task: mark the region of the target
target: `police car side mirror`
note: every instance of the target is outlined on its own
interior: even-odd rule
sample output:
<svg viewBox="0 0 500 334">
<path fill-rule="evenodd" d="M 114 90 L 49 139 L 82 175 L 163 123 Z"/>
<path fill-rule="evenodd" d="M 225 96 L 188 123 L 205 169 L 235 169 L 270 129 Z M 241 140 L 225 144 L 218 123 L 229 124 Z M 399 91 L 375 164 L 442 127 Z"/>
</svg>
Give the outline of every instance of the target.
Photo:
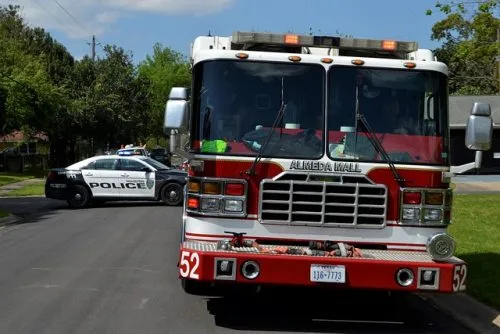
<svg viewBox="0 0 500 334">
<path fill-rule="evenodd" d="M 465 141 L 465 145 L 468 149 L 478 151 L 488 151 L 491 147 L 493 128 L 493 122 L 491 116 L 491 106 L 487 103 L 474 102 L 471 113 L 469 116 L 466 129 Z"/>
<path fill-rule="evenodd" d="M 141 170 L 148 173 L 148 172 L 152 172 L 152 170 L 148 167 L 143 167 Z"/>
<path fill-rule="evenodd" d="M 181 87 L 173 87 L 170 92 L 168 100 L 166 104 L 164 119 L 164 130 L 165 134 L 170 135 L 172 130 L 178 130 L 185 127 L 187 124 L 187 120 L 189 105 L 188 98 L 189 100 L 189 92 L 187 88 Z"/>
</svg>

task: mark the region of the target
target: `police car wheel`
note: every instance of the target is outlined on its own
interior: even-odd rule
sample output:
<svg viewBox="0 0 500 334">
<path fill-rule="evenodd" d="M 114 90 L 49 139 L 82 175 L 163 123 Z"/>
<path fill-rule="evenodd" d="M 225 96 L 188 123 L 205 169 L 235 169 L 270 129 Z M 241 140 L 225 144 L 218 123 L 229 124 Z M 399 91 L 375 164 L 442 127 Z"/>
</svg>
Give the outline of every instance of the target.
<svg viewBox="0 0 500 334">
<path fill-rule="evenodd" d="M 68 203 L 71 208 L 77 209 L 86 207 L 89 201 L 89 192 L 84 186 L 80 185 L 74 185 L 70 194 L 71 198 L 68 199 Z"/>
<path fill-rule="evenodd" d="M 183 196 L 183 189 L 179 184 L 175 183 L 171 183 L 166 185 L 162 188 L 161 198 L 164 203 L 170 206 L 177 206 L 181 204 Z"/>
</svg>

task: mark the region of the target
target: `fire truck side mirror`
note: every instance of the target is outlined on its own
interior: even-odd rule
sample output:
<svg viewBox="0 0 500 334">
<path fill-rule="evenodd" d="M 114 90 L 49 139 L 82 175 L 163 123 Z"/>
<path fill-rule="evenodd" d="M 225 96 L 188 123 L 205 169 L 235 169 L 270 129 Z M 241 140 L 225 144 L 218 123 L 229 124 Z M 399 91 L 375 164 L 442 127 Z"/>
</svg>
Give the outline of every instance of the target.
<svg viewBox="0 0 500 334">
<path fill-rule="evenodd" d="M 188 98 L 189 100 L 189 92 L 187 88 L 181 87 L 173 87 L 170 92 L 168 100 L 166 104 L 164 119 L 164 131 L 166 134 L 170 134 L 172 130 L 178 130 L 187 126 L 187 120 L 189 105 Z"/>
<path fill-rule="evenodd" d="M 493 122 L 491 116 L 491 106 L 487 103 L 474 102 L 473 106 L 467 122 L 465 138 L 465 144 L 468 149 L 478 151 L 488 151 L 491 147 L 493 128 Z"/>
</svg>

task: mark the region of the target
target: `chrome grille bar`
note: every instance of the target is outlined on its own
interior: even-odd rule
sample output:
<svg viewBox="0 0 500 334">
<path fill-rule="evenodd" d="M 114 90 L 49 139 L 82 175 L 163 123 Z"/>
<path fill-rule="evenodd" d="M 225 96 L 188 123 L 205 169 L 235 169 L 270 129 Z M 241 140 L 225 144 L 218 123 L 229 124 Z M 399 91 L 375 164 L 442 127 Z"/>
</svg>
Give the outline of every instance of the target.
<svg viewBox="0 0 500 334">
<path fill-rule="evenodd" d="M 385 226 L 388 190 L 385 185 L 374 184 L 363 175 L 357 176 L 351 175 L 347 178 L 337 175 L 326 175 L 335 181 L 310 181 L 321 177 L 308 175 L 289 177 L 284 176 L 275 180 L 263 180 L 260 186 L 259 219 L 261 223 L 295 225 L 304 225 L 334 227 L 381 228 Z"/>
</svg>

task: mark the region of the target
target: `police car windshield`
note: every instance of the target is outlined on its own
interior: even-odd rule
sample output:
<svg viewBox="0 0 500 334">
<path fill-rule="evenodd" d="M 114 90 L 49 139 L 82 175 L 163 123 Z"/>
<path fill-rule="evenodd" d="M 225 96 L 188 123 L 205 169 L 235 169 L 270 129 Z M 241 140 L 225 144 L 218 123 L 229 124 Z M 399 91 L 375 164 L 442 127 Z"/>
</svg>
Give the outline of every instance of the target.
<svg viewBox="0 0 500 334">
<path fill-rule="evenodd" d="M 148 164 L 154 167 L 155 169 L 160 170 L 167 170 L 171 169 L 167 166 L 153 159 L 149 158 L 144 158 L 143 161 L 144 161 Z"/>
</svg>

